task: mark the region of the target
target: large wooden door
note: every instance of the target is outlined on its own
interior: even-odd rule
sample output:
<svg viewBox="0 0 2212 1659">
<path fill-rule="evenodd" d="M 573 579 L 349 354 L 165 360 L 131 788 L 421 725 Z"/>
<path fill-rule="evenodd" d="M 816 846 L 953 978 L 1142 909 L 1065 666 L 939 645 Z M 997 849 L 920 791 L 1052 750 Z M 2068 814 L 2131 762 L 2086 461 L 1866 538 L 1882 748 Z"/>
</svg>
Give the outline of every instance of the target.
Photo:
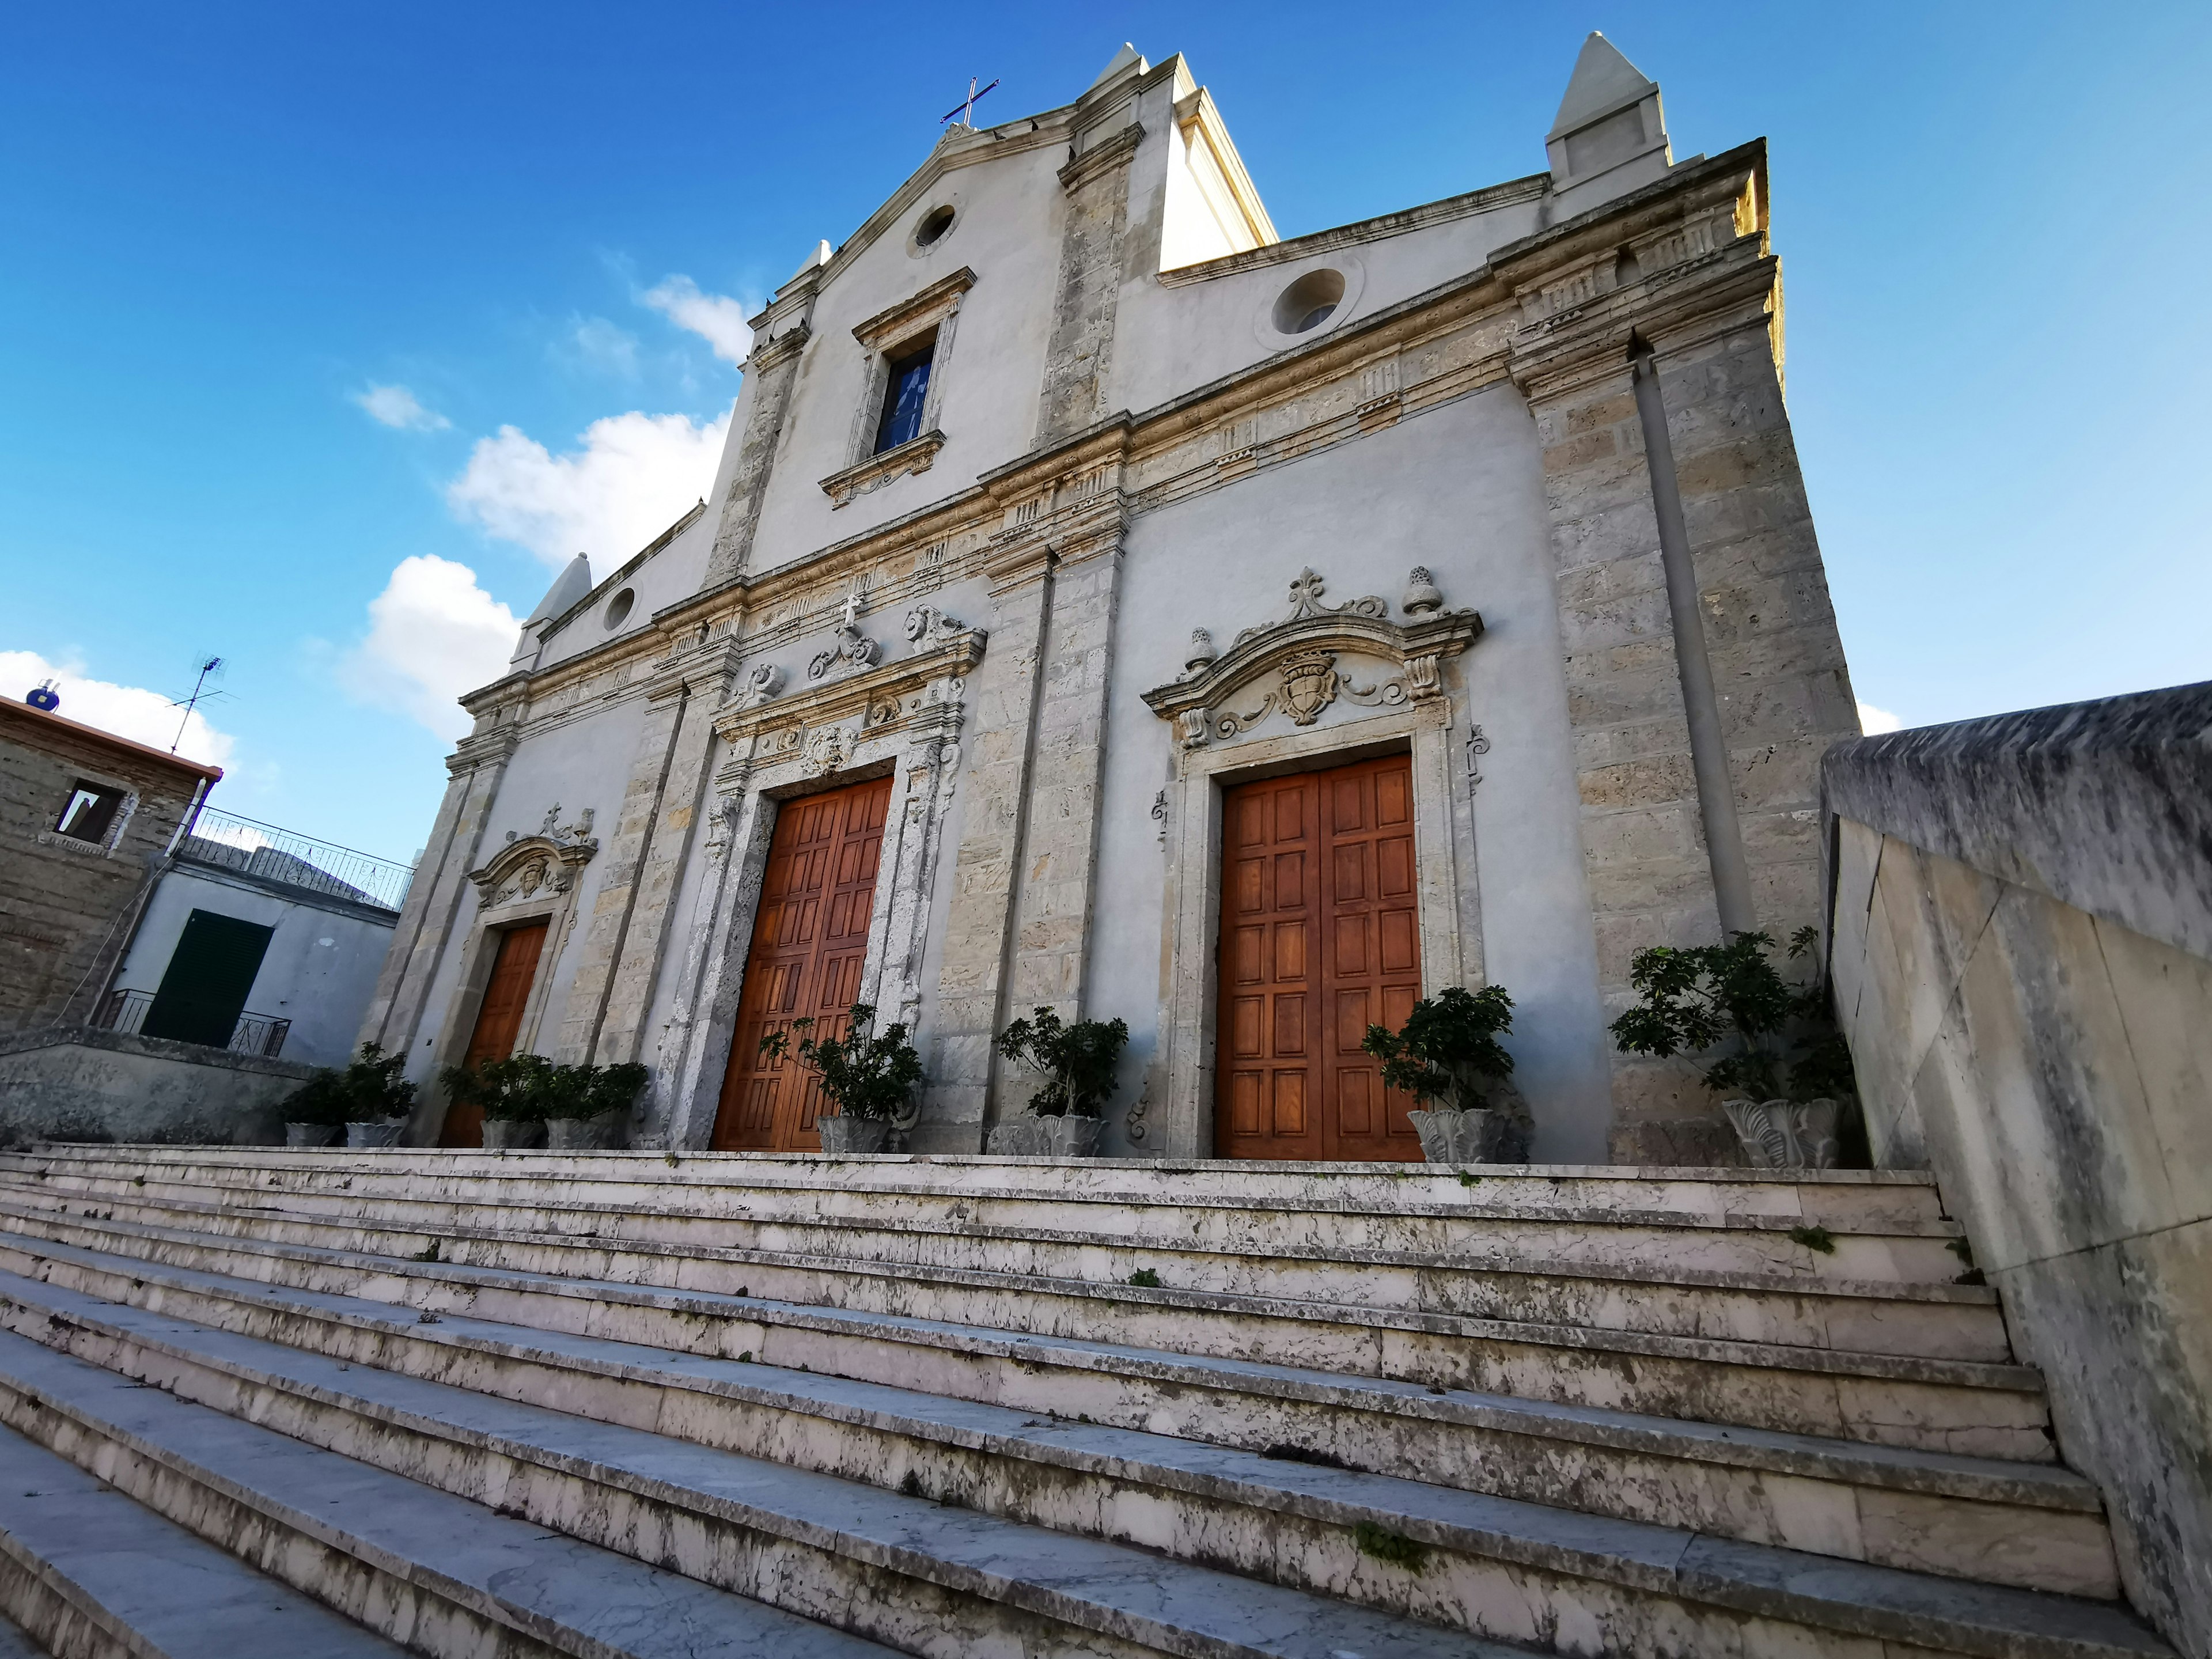
<svg viewBox="0 0 2212 1659">
<path fill-rule="evenodd" d="M 471 1070 L 483 1061 L 507 1058 L 514 1051 L 548 930 L 548 923 L 542 921 L 501 931 L 490 975 L 462 1065 Z M 438 1143 L 446 1147 L 478 1147 L 483 1144 L 481 1105 L 473 1102 L 449 1103 Z"/>
<path fill-rule="evenodd" d="M 744 975 L 733 1045 L 720 1096 L 712 1146 L 721 1150 L 818 1151 L 815 1121 L 823 1104 L 817 1079 L 788 1055 L 772 1059 L 759 1053 L 762 1037 L 811 1014 L 815 1036 L 842 1035 L 860 984 L 891 779 L 887 777 L 784 803 L 774 831 Z"/>
<path fill-rule="evenodd" d="M 1225 793 L 1216 1114 L 1217 1153 L 1234 1158 L 1418 1160 L 1421 1152 L 1407 1114 L 1413 1102 L 1381 1086 L 1378 1064 L 1359 1048 L 1369 1024 L 1401 1026 L 1420 993 L 1410 763 L 1403 755 L 1235 787 Z"/>
</svg>

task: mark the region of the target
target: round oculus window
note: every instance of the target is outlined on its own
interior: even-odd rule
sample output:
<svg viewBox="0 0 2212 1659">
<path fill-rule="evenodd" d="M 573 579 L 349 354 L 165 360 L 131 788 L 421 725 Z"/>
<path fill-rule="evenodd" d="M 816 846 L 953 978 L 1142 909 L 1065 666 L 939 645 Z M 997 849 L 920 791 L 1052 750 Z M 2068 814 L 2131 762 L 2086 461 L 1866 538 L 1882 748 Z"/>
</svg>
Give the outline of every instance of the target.
<svg viewBox="0 0 2212 1659">
<path fill-rule="evenodd" d="M 949 204 L 933 208 L 928 211 L 918 223 L 915 234 L 915 244 L 920 247 L 928 247 L 939 240 L 951 230 L 956 216 L 955 210 Z"/>
<path fill-rule="evenodd" d="M 604 615 L 604 625 L 609 631 L 620 628 L 630 614 L 635 601 L 635 589 L 626 587 L 614 595 L 607 604 Z"/>
<path fill-rule="evenodd" d="M 1308 271 L 1287 287 L 1275 302 L 1272 319 L 1277 331 L 1284 334 L 1302 334 L 1319 328 L 1334 315 L 1344 300 L 1346 282 L 1342 273 L 1331 268 Z"/>
</svg>

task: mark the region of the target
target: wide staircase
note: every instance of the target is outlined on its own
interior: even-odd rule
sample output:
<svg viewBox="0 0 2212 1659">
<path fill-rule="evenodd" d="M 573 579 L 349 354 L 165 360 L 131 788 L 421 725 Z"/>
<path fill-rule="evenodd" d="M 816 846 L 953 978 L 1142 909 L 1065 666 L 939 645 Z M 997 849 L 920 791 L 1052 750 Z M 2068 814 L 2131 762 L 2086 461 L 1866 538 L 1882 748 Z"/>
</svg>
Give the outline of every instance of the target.
<svg viewBox="0 0 2212 1659">
<path fill-rule="evenodd" d="M 1118 1163 L 54 1146 L 0 1157 L 0 1607 L 55 1654 L 570 1656 L 1295 1656 L 1340 1659 L 1546 1653 L 1708 1659 L 2169 1655 L 2122 1602 L 2098 1493 L 2057 1460 L 2039 1375 L 2014 1361 L 2001 1312 L 1926 1177 L 1896 1174 Z"/>
</svg>

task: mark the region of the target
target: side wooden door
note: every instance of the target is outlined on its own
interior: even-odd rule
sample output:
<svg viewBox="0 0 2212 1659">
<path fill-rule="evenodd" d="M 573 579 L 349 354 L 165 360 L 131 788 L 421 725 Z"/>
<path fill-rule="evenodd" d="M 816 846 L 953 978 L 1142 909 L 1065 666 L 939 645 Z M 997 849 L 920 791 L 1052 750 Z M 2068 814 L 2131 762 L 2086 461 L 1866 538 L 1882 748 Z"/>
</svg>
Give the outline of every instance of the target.
<svg viewBox="0 0 2212 1659">
<path fill-rule="evenodd" d="M 486 1060 L 507 1058 L 513 1054 L 550 925 L 543 921 L 503 930 L 500 934 L 496 954 L 462 1065 L 471 1069 Z M 481 1106 L 474 1102 L 450 1103 L 441 1130 L 439 1146 L 448 1147 L 480 1147 L 483 1143 Z"/>
<path fill-rule="evenodd" d="M 811 1014 L 816 1036 L 842 1035 L 861 981 L 891 779 L 886 777 L 784 803 L 771 842 L 744 975 L 733 1044 L 721 1092 L 711 1146 L 717 1150 L 817 1151 L 815 1121 L 823 1106 L 818 1080 L 789 1054 L 774 1059 L 759 1052 L 763 1037 Z"/>
<path fill-rule="evenodd" d="M 1407 1113 L 1413 1102 L 1382 1087 L 1378 1065 L 1359 1047 L 1368 1024 L 1401 1025 L 1420 994 L 1410 762 L 1400 756 L 1237 787 L 1224 797 L 1224 860 L 1218 1008 L 1216 1151 L 1223 1158 L 1414 1161 L 1421 1153 Z"/>
</svg>

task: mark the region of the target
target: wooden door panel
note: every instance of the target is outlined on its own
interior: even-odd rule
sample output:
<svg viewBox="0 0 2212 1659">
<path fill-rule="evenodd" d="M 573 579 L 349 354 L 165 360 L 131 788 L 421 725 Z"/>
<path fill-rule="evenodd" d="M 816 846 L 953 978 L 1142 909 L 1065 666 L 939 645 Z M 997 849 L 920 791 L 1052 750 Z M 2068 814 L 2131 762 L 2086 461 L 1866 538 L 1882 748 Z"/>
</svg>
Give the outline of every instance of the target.
<svg viewBox="0 0 2212 1659">
<path fill-rule="evenodd" d="M 867 934 L 890 787 L 887 777 L 787 803 L 781 809 L 772 838 L 712 1145 L 718 1149 L 810 1151 L 819 1148 L 816 1121 L 825 1104 L 817 1077 L 792 1059 L 762 1055 L 761 1039 L 806 1014 L 816 1019 L 811 1033 L 819 1038 L 842 1036 L 864 976 Z"/>
<path fill-rule="evenodd" d="M 1236 787 L 1226 801 L 1216 1150 L 1224 1156 L 1284 1158 L 1412 1159 L 1420 1155 L 1406 1113 L 1411 1103 L 1382 1086 L 1378 1065 L 1359 1046 L 1370 1023 L 1401 1025 L 1420 989 L 1410 763 L 1395 757 Z"/>
<path fill-rule="evenodd" d="M 461 1065 L 472 1069 L 484 1061 L 506 1058 L 513 1054 L 550 925 L 544 921 L 501 931 L 477 1018 Z M 481 1105 L 471 1102 L 449 1104 L 441 1131 L 439 1145 L 450 1147 L 477 1147 L 483 1145 Z"/>
</svg>

